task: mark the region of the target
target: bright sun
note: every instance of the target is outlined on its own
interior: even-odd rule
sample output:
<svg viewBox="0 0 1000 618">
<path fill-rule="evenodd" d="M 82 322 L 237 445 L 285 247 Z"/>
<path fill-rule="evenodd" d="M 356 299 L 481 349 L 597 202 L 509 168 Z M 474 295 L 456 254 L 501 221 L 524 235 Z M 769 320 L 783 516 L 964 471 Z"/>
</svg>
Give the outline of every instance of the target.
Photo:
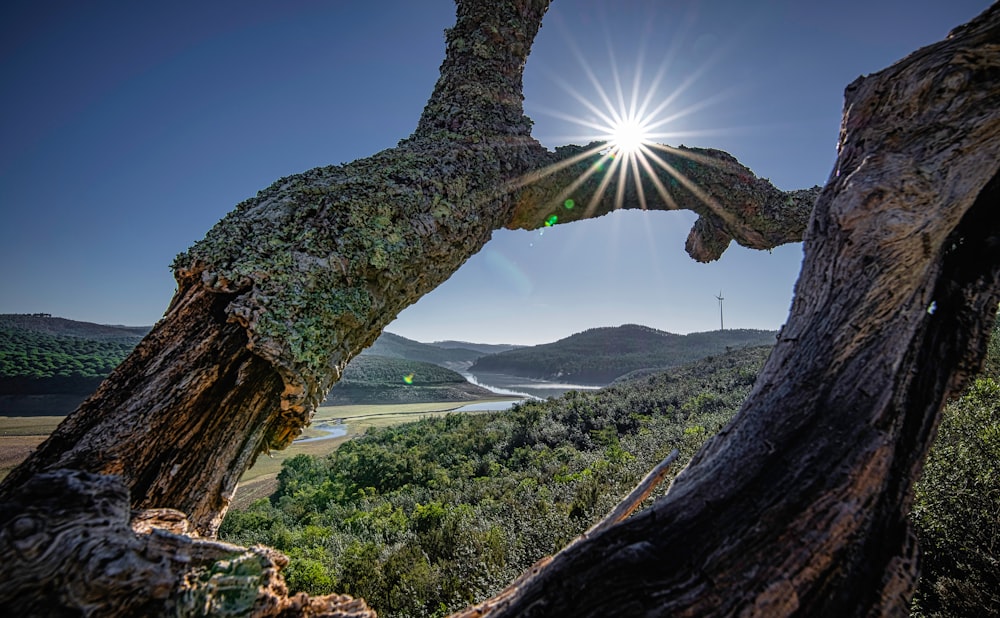
<svg viewBox="0 0 1000 618">
<path fill-rule="evenodd" d="M 630 88 L 625 84 L 612 55 L 609 80 L 599 78 L 579 50 L 573 48 L 582 69 L 594 90 L 594 95 L 585 96 L 571 84 L 557 77 L 555 82 L 581 105 L 581 112 L 575 115 L 549 109 L 548 114 L 579 126 L 583 131 L 569 139 L 590 145 L 584 151 L 524 177 L 518 184 L 522 186 L 581 162 L 591 161 L 586 168 L 552 199 L 553 214 L 546 219 L 545 226 L 557 225 L 561 207 L 572 208 L 579 202 L 586 218 L 596 209 L 607 191 L 613 192 L 613 209 L 626 207 L 626 198 L 637 202 L 628 205 L 646 209 L 648 187 L 654 189 L 661 202 L 669 208 L 677 207 L 670 188 L 681 185 L 714 210 L 711 198 L 696 186 L 667 159 L 681 156 L 692 158 L 692 154 L 658 142 L 691 134 L 671 127 L 676 121 L 704 106 L 704 101 L 679 109 L 673 108 L 675 102 L 694 81 L 700 71 L 685 79 L 671 92 L 661 92 L 660 85 L 665 77 L 669 59 L 664 60 L 648 85 L 644 87 L 642 58 L 637 59 Z M 580 188 L 591 178 L 596 179 L 596 187 L 588 190 L 589 196 L 578 195 Z M 711 159 L 704 159 L 701 163 L 712 164 Z"/>
<path fill-rule="evenodd" d="M 639 119 L 632 118 L 630 119 L 624 119 L 613 124 L 608 139 L 609 145 L 616 151 L 625 155 L 633 155 L 638 153 L 643 145 L 649 142 L 648 133 L 645 126 Z"/>
</svg>

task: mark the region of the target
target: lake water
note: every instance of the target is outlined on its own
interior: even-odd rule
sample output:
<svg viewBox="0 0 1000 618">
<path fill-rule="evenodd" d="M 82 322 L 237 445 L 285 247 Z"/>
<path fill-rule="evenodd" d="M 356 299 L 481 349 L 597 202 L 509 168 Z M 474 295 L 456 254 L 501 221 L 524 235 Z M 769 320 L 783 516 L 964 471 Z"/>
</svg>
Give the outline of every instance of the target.
<svg viewBox="0 0 1000 618">
<path fill-rule="evenodd" d="M 545 399 L 551 397 L 557 397 L 571 390 L 597 390 L 604 387 L 589 385 L 579 385 L 538 380 L 503 374 L 490 374 L 484 373 L 475 375 L 467 373 L 462 374 L 469 382 L 483 387 L 497 394 L 532 399 Z M 347 435 L 347 425 L 341 423 L 324 422 L 313 425 L 313 429 L 324 432 L 324 435 L 308 438 L 297 439 L 294 443 L 299 444 L 341 437 Z M 453 410 L 453 412 L 474 412 L 507 410 L 522 399 L 512 399 L 464 405 Z"/>
<path fill-rule="evenodd" d="M 498 394 L 513 395 L 538 399 L 546 399 L 550 397 L 558 397 L 571 390 L 588 391 L 599 390 L 603 386 L 582 385 L 553 382 L 503 374 L 487 373 L 474 374 L 462 373 L 465 378 L 470 382 L 488 389 Z"/>
<path fill-rule="evenodd" d="M 318 431 L 326 432 L 324 435 L 308 438 L 301 438 L 294 440 L 295 445 L 304 443 L 330 439 L 345 436 L 347 433 L 347 424 L 323 422 L 315 425 L 312 428 Z"/>
</svg>

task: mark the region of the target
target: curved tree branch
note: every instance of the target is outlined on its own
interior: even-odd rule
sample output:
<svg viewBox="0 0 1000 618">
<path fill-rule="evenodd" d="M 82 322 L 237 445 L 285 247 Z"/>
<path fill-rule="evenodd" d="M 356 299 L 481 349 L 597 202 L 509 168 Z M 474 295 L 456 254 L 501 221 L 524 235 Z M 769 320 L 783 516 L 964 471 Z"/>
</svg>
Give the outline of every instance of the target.
<svg viewBox="0 0 1000 618">
<path fill-rule="evenodd" d="M 554 207 L 566 212 L 562 221 L 598 216 L 625 205 L 691 209 L 701 214 L 687 246 L 698 259 L 715 259 L 733 236 L 748 247 L 767 248 L 799 239 L 816 191 L 783 193 L 721 151 L 659 146 L 644 184 L 646 198 L 636 202 L 637 189 L 620 178 L 612 161 L 602 173 L 586 173 L 608 159 L 601 145 L 546 150 L 530 137 L 530 122 L 522 113 L 521 76 L 525 60 L 549 2 L 540 0 L 459 1 L 456 26 L 447 32 L 447 53 L 437 85 L 414 134 L 394 148 L 345 165 L 322 167 L 282 179 L 239 205 L 173 264 L 179 288 L 165 317 L 116 372 L 31 457 L 0 484 L 0 499 L 35 474 L 64 468 L 120 475 L 131 490 L 133 509 L 168 507 L 185 512 L 201 535 L 214 536 L 233 497 L 239 477 L 261 452 L 286 447 L 300 432 L 350 359 L 372 342 L 400 311 L 445 281 L 501 227 L 536 227 L 550 221 Z M 568 189 L 587 204 L 573 210 L 552 202 Z"/>
<path fill-rule="evenodd" d="M 639 155 L 618 156 L 603 143 L 594 142 L 586 146 L 566 146 L 540 155 L 534 170 L 518 180 L 516 184 L 520 189 L 513 217 L 506 227 L 513 229 L 531 229 L 600 216 L 621 208 L 640 208 L 646 210 L 690 210 L 700 215 L 688 239 L 686 248 L 691 257 L 703 263 L 718 259 L 733 239 L 748 248 L 767 249 L 800 240 L 821 187 L 786 192 L 774 187 L 767 179 L 759 178 L 728 153 L 719 150 L 648 144 Z"/>
<path fill-rule="evenodd" d="M 513 200 L 501 187 L 528 171 L 541 148 L 529 135 L 530 123 L 521 113 L 522 68 L 549 2 L 536 0 L 461 0 L 455 27 L 447 32 L 447 54 L 440 79 L 416 132 L 394 148 L 346 165 L 325 167 L 282 179 L 241 204 L 173 264 L 179 288 L 166 315 L 121 367 L 53 435 L 0 485 L 0 499 L 4 499 L 35 474 L 65 468 L 122 476 L 131 493 L 133 509 L 171 507 L 186 513 L 200 534 L 213 537 L 231 500 L 239 477 L 261 451 L 286 447 L 309 421 L 315 408 L 351 358 L 371 343 L 398 312 L 444 281 L 509 219 Z"/>
</svg>

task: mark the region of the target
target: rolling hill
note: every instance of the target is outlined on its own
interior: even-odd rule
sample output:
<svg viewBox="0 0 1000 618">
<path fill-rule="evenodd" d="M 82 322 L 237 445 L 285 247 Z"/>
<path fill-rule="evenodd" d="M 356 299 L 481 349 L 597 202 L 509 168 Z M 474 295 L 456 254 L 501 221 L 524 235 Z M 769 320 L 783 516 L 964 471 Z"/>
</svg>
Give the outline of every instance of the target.
<svg viewBox="0 0 1000 618">
<path fill-rule="evenodd" d="M 484 344 L 460 341 L 446 340 L 444 341 L 436 341 L 429 345 L 441 348 L 450 349 L 463 349 L 475 351 L 485 355 L 490 354 L 494 354 L 514 349 L 522 348 L 527 346 L 514 345 L 512 344 Z"/>
<path fill-rule="evenodd" d="M 145 327 L 111 326 L 54 317 L 48 314 L 1 314 L 0 319 L 0 415 L 69 414 L 123 360 L 150 329 Z M 444 367 L 466 368 L 487 350 L 499 348 L 485 344 L 451 345 L 444 347 L 421 343 L 390 333 L 383 333 L 377 341 L 349 364 L 342 380 L 331 394 L 329 401 L 344 403 L 463 401 L 493 397 L 490 391 L 468 383 L 461 375 Z M 403 382 L 410 375 L 412 383 Z"/>
<path fill-rule="evenodd" d="M 451 368 L 464 368 L 486 353 L 472 348 L 479 344 L 470 344 L 468 348 L 460 346 L 444 347 L 434 344 L 421 343 L 389 332 L 383 332 L 373 345 L 361 352 L 361 356 L 377 356 L 387 358 L 403 359 L 426 362 Z"/>
<path fill-rule="evenodd" d="M 608 384 L 623 375 L 637 370 L 677 366 L 734 348 L 774 344 L 775 332 L 758 330 L 729 330 L 679 335 L 639 325 L 624 325 L 617 327 L 593 328 L 552 343 L 512 350 L 478 358 L 468 370 L 474 374 L 499 373 L 537 379 L 596 385 Z"/>
<path fill-rule="evenodd" d="M 372 403 L 405 403 L 439 401 L 464 401 L 493 398 L 495 394 L 484 388 L 471 384 L 460 374 L 441 366 L 426 362 L 364 354 L 355 357 L 346 368 L 341 380 L 332 388 L 324 404 L 329 405 Z"/>
<path fill-rule="evenodd" d="M 448 341 L 426 344 L 386 332 L 349 364 L 342 381 L 331 394 L 331 401 L 344 402 L 354 396 L 361 402 L 459 401 L 491 396 L 486 390 L 467 383 L 461 375 L 445 369 L 469 369 L 475 373 L 499 373 L 546 380 L 603 385 L 632 371 L 674 366 L 733 348 L 774 343 L 773 331 L 730 330 L 678 335 L 642 326 L 628 325 L 619 327 L 591 329 L 550 344 L 528 347 Z M 98 325 L 39 314 L 0 314 L 0 396 L 5 397 L 2 408 L 10 413 L 16 407 L 10 397 L 60 394 L 82 396 L 90 394 L 102 380 L 131 350 L 150 328 Z M 404 376 L 412 376 L 412 385 L 403 381 Z M 70 410 L 51 411 L 63 415 Z"/>
</svg>

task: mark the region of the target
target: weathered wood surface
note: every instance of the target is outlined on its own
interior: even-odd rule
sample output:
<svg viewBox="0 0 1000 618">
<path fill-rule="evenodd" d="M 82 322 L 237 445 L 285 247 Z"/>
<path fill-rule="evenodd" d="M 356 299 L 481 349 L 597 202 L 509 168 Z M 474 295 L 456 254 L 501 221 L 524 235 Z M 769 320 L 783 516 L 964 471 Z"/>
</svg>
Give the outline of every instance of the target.
<svg viewBox="0 0 1000 618">
<path fill-rule="evenodd" d="M 692 166 L 673 159 L 659 180 L 681 185 L 665 197 L 653 185 L 641 191 L 647 208 L 691 208 L 701 215 L 687 246 L 696 259 L 715 259 L 731 240 L 762 249 L 806 236 L 806 257 L 791 318 L 738 420 L 708 444 L 656 507 L 575 544 L 467 615 L 790 615 L 854 615 L 903 613 L 915 573 L 914 546 L 904 515 L 943 400 L 978 366 L 997 302 L 998 96 L 1000 11 L 995 7 L 950 38 L 848 88 L 838 165 L 809 220 L 816 190 L 782 193 L 719 151 L 687 150 Z M 173 613 L 183 586 L 234 557 L 209 552 L 203 562 L 169 559 L 194 540 L 185 535 L 128 530 L 129 506 L 180 533 L 184 521 L 159 507 L 187 512 L 191 531 L 213 537 L 240 475 L 260 451 L 286 446 L 308 421 L 316 404 L 347 363 L 402 309 L 446 279 L 500 227 L 539 227 L 549 220 L 567 186 L 601 155 L 583 146 L 547 152 L 532 139 L 521 109 L 521 70 L 548 3 L 544 0 L 460 0 L 442 74 L 416 132 L 393 149 L 345 166 L 321 168 L 281 180 L 238 208 L 174 263 L 179 289 L 167 315 L 122 367 L 32 457 L 0 484 L 0 548 L 19 559 L 0 563 L 0 576 L 14 583 L 0 607 L 79 610 L 106 601 L 109 615 Z M 283 597 L 280 580 L 234 579 L 231 593 L 288 615 L 327 615 L 306 600 Z M 618 206 L 638 207 L 639 193 L 607 183 L 604 196 L 589 197 L 602 183 L 593 177 L 577 186 L 587 206 L 559 220 L 598 216 Z M 101 582 L 94 597 L 47 593 L 53 589 L 73 591 L 77 580 Z M 51 483 L 67 483 L 80 496 L 55 509 Z M 91 559 L 101 544 L 136 559 Z M 345 611 L 369 611 L 351 599 Z M 167 538 L 169 549 L 148 549 Z"/>
</svg>

